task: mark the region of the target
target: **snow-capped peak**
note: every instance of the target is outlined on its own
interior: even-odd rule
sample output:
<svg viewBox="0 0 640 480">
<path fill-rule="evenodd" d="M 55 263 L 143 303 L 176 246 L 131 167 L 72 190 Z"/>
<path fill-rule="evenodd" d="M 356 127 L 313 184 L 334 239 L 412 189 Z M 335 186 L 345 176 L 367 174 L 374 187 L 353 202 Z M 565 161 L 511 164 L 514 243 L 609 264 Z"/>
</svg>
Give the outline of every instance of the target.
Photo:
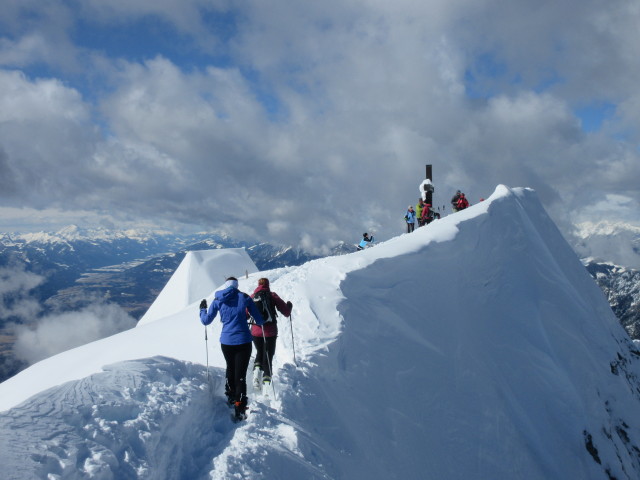
<svg viewBox="0 0 640 480">
<path fill-rule="evenodd" d="M 147 241 L 152 238 L 162 236 L 171 235 L 169 231 L 159 230 L 133 229 L 121 230 L 112 230 L 104 228 L 95 228 L 87 229 L 81 228 L 75 225 L 69 225 L 55 232 L 44 232 L 14 233 L 2 235 L 2 238 L 9 238 L 15 242 L 48 244 L 65 243 L 79 241 L 111 241 L 123 239 L 128 239 L 140 241 Z"/>
</svg>

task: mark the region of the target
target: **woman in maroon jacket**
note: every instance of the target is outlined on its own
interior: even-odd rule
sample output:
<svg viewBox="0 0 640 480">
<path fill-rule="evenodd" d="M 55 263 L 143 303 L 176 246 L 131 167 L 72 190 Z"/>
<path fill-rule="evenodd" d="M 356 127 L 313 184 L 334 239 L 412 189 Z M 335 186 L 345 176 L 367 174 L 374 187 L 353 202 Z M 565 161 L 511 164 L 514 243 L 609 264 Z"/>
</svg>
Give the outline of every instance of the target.
<svg viewBox="0 0 640 480">
<path fill-rule="evenodd" d="M 252 324 L 251 328 L 251 332 L 256 350 L 256 355 L 254 363 L 254 388 L 261 389 L 263 384 L 267 385 L 271 383 L 271 370 L 278 332 L 277 323 L 276 319 L 277 315 L 276 309 L 286 317 L 290 316 L 293 304 L 289 301 L 285 303 L 275 292 L 271 292 L 269 286 L 269 280 L 261 277 L 258 281 L 258 286 L 255 290 L 252 296 L 256 305 L 263 315 L 265 322 L 263 326 Z"/>
</svg>

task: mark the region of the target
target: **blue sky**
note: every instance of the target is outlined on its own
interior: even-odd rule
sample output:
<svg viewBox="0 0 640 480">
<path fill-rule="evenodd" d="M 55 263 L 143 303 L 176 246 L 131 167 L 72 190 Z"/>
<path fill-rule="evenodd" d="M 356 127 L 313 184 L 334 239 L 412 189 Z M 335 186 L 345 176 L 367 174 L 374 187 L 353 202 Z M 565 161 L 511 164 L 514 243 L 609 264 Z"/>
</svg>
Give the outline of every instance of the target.
<svg viewBox="0 0 640 480">
<path fill-rule="evenodd" d="M 121 227 L 154 226 L 179 230 L 222 230 L 241 236 L 318 247 L 373 231 L 387 237 L 402 231 L 403 208 L 416 201 L 426 162 L 433 164 L 437 203 L 445 204 L 456 189 L 465 190 L 472 202 L 489 195 L 498 184 L 532 187 L 566 234 L 577 221 L 619 220 L 639 224 L 640 69 L 632 47 L 640 40 L 637 26 L 640 14 L 631 3 L 566 0 L 562 2 L 434 0 L 423 2 L 330 1 L 306 5 L 288 1 L 232 3 L 225 0 L 106 1 L 4 0 L 0 20 L 0 230 L 51 229 L 70 223 Z M 612 193 L 626 200 L 602 212 L 602 199 Z M 591 214 L 598 203 L 599 218 Z"/>
</svg>

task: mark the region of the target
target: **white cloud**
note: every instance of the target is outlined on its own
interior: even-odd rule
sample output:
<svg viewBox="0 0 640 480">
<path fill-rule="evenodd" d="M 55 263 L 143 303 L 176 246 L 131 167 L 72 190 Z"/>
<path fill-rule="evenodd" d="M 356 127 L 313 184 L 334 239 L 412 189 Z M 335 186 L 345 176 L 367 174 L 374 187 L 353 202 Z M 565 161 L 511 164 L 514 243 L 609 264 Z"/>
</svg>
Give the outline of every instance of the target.
<svg viewBox="0 0 640 480">
<path fill-rule="evenodd" d="M 535 187 L 555 220 L 563 221 L 607 195 L 621 192 L 638 201 L 639 153 L 632 141 L 638 136 L 637 81 L 640 70 L 629 46 L 637 44 L 637 9 L 622 2 L 605 8 L 597 1 L 558 3 L 473 1 L 388 2 L 324 2 L 310 6 L 287 1 L 212 4 L 201 2 L 86 2 L 75 12 L 55 1 L 26 27 L 15 27 L 0 43 L 33 46 L 19 50 L 23 63 L 41 57 L 42 39 L 64 38 L 61 59 L 51 64 L 85 64 L 88 74 L 39 80 L 0 69 L 0 140 L 1 206 L 67 209 L 76 204 L 113 222 L 138 221 L 219 227 L 273 241 L 322 244 L 340 237 L 348 242 L 376 223 L 380 239 L 403 231 L 397 213 L 416 200 L 415 187 L 424 176 L 424 164 L 434 164 L 435 204 L 445 204 L 458 187 L 473 199 L 488 196 L 497 184 Z M 69 34 L 77 22 L 124 29 L 142 19 L 159 21 L 158 29 L 187 54 L 201 56 L 197 66 L 185 67 L 176 53 L 158 49 L 150 56 L 97 47 Z M 591 101 L 605 101 L 618 107 L 618 116 L 597 133 L 585 134 L 572 110 Z M 28 1 L 21 9 L 13 4 L 0 18 L 6 23 L 30 9 Z M 145 52 L 163 43 L 150 35 Z M 226 29 L 211 19 L 228 13 Z"/>
<path fill-rule="evenodd" d="M 16 339 L 14 346 L 14 350 L 16 357 L 31 364 L 43 359 L 61 352 L 117 333 L 135 326 L 135 320 L 115 304 L 93 304 L 81 311 L 53 315 L 42 318 L 35 325 L 27 326 L 22 325 L 15 328 Z"/>
<path fill-rule="evenodd" d="M 31 297 L 29 292 L 34 288 L 41 284 L 44 280 L 42 276 L 29 272 L 25 271 L 24 267 L 18 265 L 5 267 L 0 268 L 0 318 L 7 318 L 14 317 L 28 319 L 34 318 L 41 310 L 39 303 Z"/>
<path fill-rule="evenodd" d="M 640 208 L 640 204 L 638 200 L 625 195 L 607 194 L 602 198 L 596 197 L 575 215 L 575 219 L 577 223 L 606 221 L 613 222 L 617 221 L 628 222 L 632 224 L 640 225 L 637 218 L 637 213 Z"/>
<path fill-rule="evenodd" d="M 47 43 L 46 39 L 40 35 L 36 34 L 30 34 L 21 38 L 17 41 L 13 41 L 6 39 L 0 39 L 0 65 L 5 65 L 26 66 L 32 63 L 45 61 L 49 57 L 53 55 L 53 45 Z"/>
</svg>

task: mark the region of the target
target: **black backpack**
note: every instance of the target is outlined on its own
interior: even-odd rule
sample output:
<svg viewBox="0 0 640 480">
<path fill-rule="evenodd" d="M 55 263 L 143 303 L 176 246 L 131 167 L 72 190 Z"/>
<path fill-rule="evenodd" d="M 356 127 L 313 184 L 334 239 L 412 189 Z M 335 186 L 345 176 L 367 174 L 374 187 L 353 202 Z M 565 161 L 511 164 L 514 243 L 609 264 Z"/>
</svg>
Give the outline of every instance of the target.
<svg viewBox="0 0 640 480">
<path fill-rule="evenodd" d="M 254 294 L 253 299 L 259 311 L 265 322 L 276 322 L 277 312 L 270 292 L 266 290 L 261 290 Z"/>
</svg>

